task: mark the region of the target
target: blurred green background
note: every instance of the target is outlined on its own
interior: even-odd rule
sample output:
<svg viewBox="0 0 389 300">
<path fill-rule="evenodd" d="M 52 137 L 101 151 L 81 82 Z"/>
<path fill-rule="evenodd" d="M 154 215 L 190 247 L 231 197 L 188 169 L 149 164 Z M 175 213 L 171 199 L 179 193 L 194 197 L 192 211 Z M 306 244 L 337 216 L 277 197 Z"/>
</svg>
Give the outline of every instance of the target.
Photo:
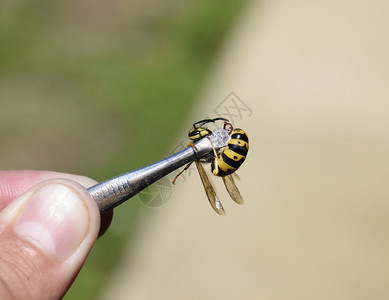
<svg viewBox="0 0 389 300">
<path fill-rule="evenodd" d="M 133 1 L 46 1 L 21 0 L 16 2 L 5 0 L 0 3 L 0 131 L 2 138 L 0 150 L 0 169 L 44 169 L 84 175 L 100 181 L 160 159 L 171 150 L 177 130 L 183 126 L 189 127 L 182 122 L 192 108 L 227 32 L 245 1 L 241 0 L 207 1 L 203 0 Z M 136 223 L 137 218 L 146 216 L 148 210 L 137 201 L 130 201 L 115 211 L 115 217 L 111 228 L 97 243 L 75 283 L 65 298 L 72 299 L 95 299 L 104 284 L 104 280 L 121 254 L 125 241 L 139 233 Z"/>
</svg>

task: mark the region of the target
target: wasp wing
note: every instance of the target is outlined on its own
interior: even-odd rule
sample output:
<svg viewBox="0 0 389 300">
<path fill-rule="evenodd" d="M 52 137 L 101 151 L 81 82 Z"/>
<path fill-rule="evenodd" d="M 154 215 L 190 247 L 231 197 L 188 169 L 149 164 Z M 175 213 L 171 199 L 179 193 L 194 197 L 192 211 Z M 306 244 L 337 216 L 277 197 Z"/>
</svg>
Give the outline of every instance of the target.
<svg viewBox="0 0 389 300">
<path fill-rule="evenodd" d="M 244 202 L 244 201 L 238 189 L 235 184 L 235 182 L 232 175 L 231 174 L 223 177 L 222 177 L 226 188 L 229 194 L 234 201 L 239 204 L 243 204 Z"/>
<path fill-rule="evenodd" d="M 217 195 L 214 187 L 204 168 L 201 163 L 197 160 L 196 161 L 196 165 L 202 182 L 209 201 L 214 210 L 220 215 L 225 215 L 225 212 L 223 207 Z"/>
<path fill-rule="evenodd" d="M 240 180 L 241 180 L 240 176 L 235 172 L 231 174 L 230 174 L 233 178 L 234 179 L 239 181 Z"/>
</svg>

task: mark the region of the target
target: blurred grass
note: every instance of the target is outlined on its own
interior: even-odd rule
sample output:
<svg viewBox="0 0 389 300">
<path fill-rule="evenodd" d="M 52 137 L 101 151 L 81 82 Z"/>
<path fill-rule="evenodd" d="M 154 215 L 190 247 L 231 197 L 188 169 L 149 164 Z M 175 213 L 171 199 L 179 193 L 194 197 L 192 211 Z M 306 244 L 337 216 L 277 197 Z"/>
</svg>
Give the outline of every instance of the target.
<svg viewBox="0 0 389 300">
<path fill-rule="evenodd" d="M 241 0 L 208 1 L 202 0 L 170 0 L 162 3 L 150 0 L 139 3 L 131 3 L 127 1 L 69 1 L 65 2 L 24 0 L 19 2 L 3 1 L 0 5 L 0 55 L 1 123 L 3 140 L 1 168 L 37 168 L 84 174 L 98 180 L 102 180 L 161 158 L 174 142 L 171 137 L 182 124 L 196 98 L 229 27 L 245 1 Z M 97 243 L 75 283 L 66 297 L 70 299 L 95 299 L 116 259 L 122 254 L 125 241 L 141 233 L 135 222 L 141 213 L 141 208 L 138 202 L 130 201 L 115 211 L 114 221 L 109 231 Z"/>
</svg>

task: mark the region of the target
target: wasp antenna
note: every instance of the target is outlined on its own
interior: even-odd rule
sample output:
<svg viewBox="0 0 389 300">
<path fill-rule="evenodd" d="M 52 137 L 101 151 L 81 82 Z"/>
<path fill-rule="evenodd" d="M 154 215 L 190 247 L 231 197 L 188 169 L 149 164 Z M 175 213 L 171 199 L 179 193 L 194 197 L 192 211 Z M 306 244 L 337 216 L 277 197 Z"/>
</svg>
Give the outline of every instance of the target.
<svg viewBox="0 0 389 300">
<path fill-rule="evenodd" d="M 212 122 L 214 123 L 216 121 L 220 121 L 218 120 L 222 121 L 229 122 L 229 120 L 225 118 L 219 117 L 218 118 L 208 119 L 204 119 L 193 124 L 193 126 L 196 130 L 199 127 L 201 127 L 206 124 Z M 195 125 L 200 124 L 198 127 Z"/>
</svg>

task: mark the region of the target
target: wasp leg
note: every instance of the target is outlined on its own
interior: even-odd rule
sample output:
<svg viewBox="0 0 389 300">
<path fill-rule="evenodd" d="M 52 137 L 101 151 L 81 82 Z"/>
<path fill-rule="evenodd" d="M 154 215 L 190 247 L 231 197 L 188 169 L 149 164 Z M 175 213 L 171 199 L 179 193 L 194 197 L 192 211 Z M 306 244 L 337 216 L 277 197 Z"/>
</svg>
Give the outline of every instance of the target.
<svg viewBox="0 0 389 300">
<path fill-rule="evenodd" d="M 198 152 L 198 151 L 197 147 L 192 143 L 194 142 L 190 142 L 187 147 L 192 146 L 192 149 L 193 147 L 195 151 Z"/>
<path fill-rule="evenodd" d="M 229 133 L 230 135 L 233 130 L 233 125 L 231 123 L 227 122 L 225 122 L 223 127 L 224 129 L 229 131 Z"/>
<path fill-rule="evenodd" d="M 176 184 L 175 183 L 178 177 L 190 167 L 193 162 L 189 162 L 191 163 L 187 164 L 185 168 L 176 175 L 172 182 L 172 184 Z M 196 152 L 198 151 L 197 147 L 191 142 L 187 145 L 190 146 L 192 146 Z"/>
<path fill-rule="evenodd" d="M 213 149 L 214 155 L 214 164 L 216 172 L 217 175 L 219 172 L 218 168 L 218 164 L 219 158 L 218 160 L 218 155 L 214 146 L 211 139 L 207 136 L 206 137 L 211 143 Z"/>
<path fill-rule="evenodd" d="M 178 177 L 190 167 L 193 162 L 191 162 L 187 164 L 185 168 L 176 175 L 172 182 L 172 184 L 176 184 L 175 183 Z"/>
</svg>

